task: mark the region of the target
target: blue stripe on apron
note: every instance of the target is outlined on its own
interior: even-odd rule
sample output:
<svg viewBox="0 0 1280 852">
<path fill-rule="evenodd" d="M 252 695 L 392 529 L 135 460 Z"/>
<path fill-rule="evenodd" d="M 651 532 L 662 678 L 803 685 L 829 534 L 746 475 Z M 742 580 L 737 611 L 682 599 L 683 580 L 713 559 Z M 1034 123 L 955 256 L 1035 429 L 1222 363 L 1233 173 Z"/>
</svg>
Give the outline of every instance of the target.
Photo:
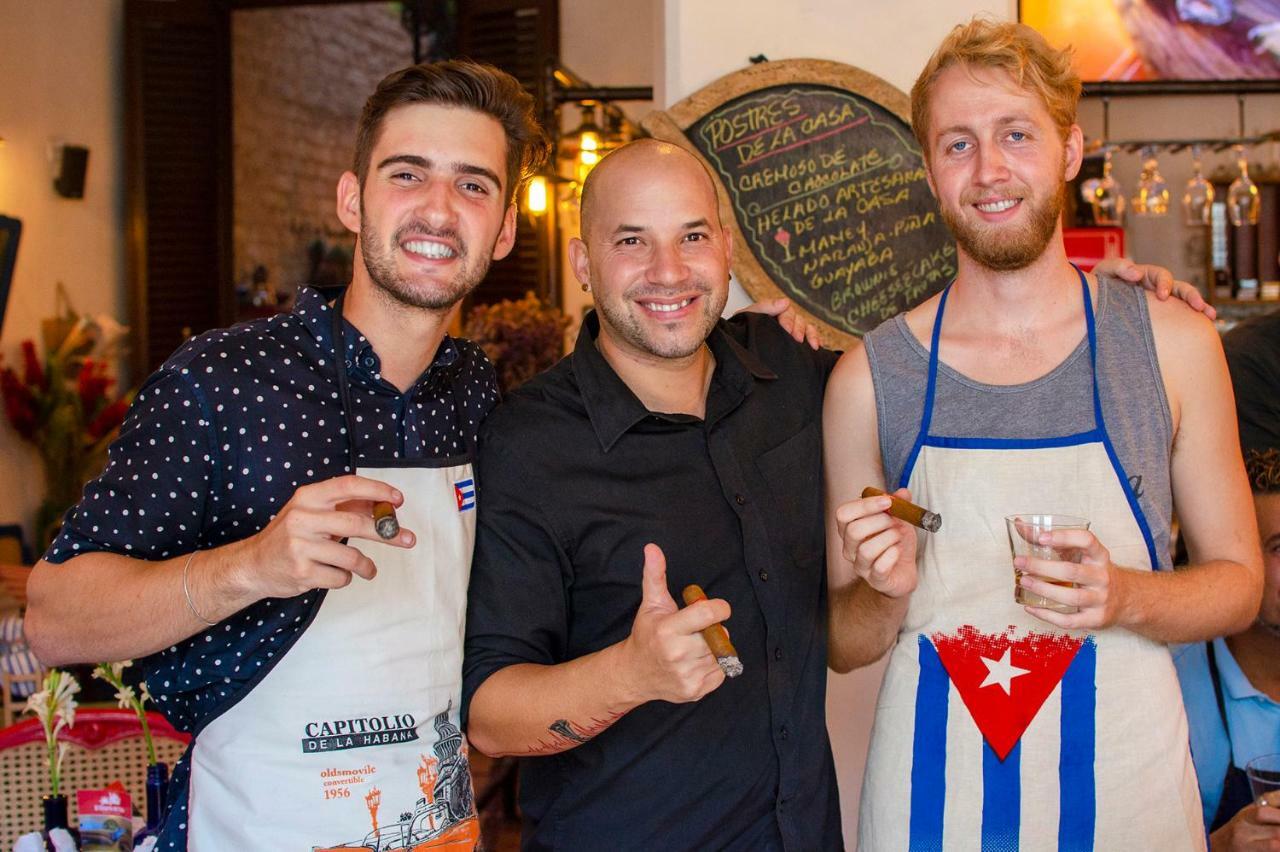
<svg viewBox="0 0 1280 852">
<path fill-rule="evenodd" d="M 1021 742 L 1017 743 L 1002 762 L 984 738 L 982 744 L 983 773 L 982 849 L 986 852 L 1017 852 L 1019 845 L 1019 836 L 1021 801 L 1020 764 Z"/>
<path fill-rule="evenodd" d="M 945 777 L 948 706 L 950 684 L 948 676 L 933 645 L 923 634 L 918 637 L 920 674 L 916 692 L 914 740 L 911 779 L 909 852 L 940 852 L 943 848 L 943 823 L 946 781 Z"/>
<path fill-rule="evenodd" d="M 1096 819 L 1096 800 L 1094 767 L 1096 747 L 1095 711 L 1096 703 L 1096 646 L 1092 637 L 1087 637 L 1064 675 L 1061 685 L 1061 740 L 1063 747 L 1059 761 L 1059 852 L 1093 851 Z"/>
</svg>

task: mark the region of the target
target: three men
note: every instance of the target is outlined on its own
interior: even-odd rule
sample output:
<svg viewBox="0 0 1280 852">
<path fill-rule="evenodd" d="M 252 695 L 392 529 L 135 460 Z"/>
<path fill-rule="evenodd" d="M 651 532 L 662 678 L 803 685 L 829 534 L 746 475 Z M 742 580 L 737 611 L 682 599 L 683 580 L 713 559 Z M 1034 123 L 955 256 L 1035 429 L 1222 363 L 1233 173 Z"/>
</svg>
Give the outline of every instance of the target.
<svg viewBox="0 0 1280 852">
<path fill-rule="evenodd" d="M 1065 183 L 1078 172 L 1084 146 L 1074 119 L 1079 85 L 1066 56 L 1025 26 L 976 21 L 952 31 L 912 88 L 913 128 L 925 153 L 930 184 L 960 249 L 958 278 L 945 292 L 877 329 L 843 359 L 831 377 L 825 414 L 833 664 L 840 669 L 869 662 L 893 646 L 876 716 L 859 825 L 862 848 L 886 850 L 913 848 L 1203 848 L 1204 835 L 1178 685 L 1165 644 L 1238 632 L 1258 611 L 1260 561 L 1220 343 L 1211 325 L 1188 311 L 1081 274 L 1066 261 L 1059 218 Z M 1058 532 L 1040 541 L 1077 552 L 1074 563 L 1032 559 L 1011 564 L 1004 517 L 1025 511 L 1071 514 L 1092 522 L 1088 531 Z M 942 530 L 919 541 L 915 530 L 885 515 L 886 498 L 857 499 L 863 484 L 889 482 L 945 518 Z M 1174 504 L 1196 565 L 1171 573 L 1168 546 Z M 1013 603 L 1015 567 L 1025 589 L 1078 611 L 1068 614 Z"/>
<path fill-rule="evenodd" d="M 498 399 L 494 371 L 477 346 L 445 335 L 450 310 L 513 245 L 516 187 L 544 157 L 545 141 L 530 98 L 515 79 L 489 66 L 450 62 L 409 68 L 385 78 L 366 104 L 359 126 L 354 167 L 338 181 L 337 216 L 358 237 L 352 284 L 335 306 L 304 290 L 292 314 L 199 336 L 177 352 L 141 389 L 102 477 L 91 484 L 31 580 L 27 632 L 45 663 L 137 657 L 162 712 L 195 736 L 193 748 L 175 770 L 175 797 L 159 848 L 211 850 L 359 846 L 389 836 L 415 842 L 474 841 L 478 833 L 465 750 L 459 729 L 461 632 L 476 513 L 457 494 L 475 492 L 470 460 L 478 425 Z M 388 542 L 376 535 L 370 512 L 376 500 L 396 504 L 402 530 Z"/>
</svg>

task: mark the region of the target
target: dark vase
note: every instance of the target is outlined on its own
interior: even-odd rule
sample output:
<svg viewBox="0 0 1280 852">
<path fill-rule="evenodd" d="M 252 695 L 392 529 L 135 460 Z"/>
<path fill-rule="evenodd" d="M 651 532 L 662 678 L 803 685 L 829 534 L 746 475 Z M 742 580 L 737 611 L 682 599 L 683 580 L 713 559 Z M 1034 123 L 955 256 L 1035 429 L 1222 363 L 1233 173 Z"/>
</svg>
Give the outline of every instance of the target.
<svg viewBox="0 0 1280 852">
<path fill-rule="evenodd" d="M 164 763 L 148 764 L 146 784 L 146 801 L 147 805 L 145 826 L 135 837 L 135 844 L 140 840 L 158 835 L 159 828 L 167 812 L 168 766 Z"/>
<path fill-rule="evenodd" d="M 69 829 L 68 820 L 68 798 L 64 795 L 46 795 L 42 799 L 44 830 L 48 831 L 57 828 Z"/>
<path fill-rule="evenodd" d="M 78 831 L 69 827 L 68 819 L 68 798 L 64 795 L 53 796 L 49 795 L 42 797 L 42 803 L 44 822 L 44 828 L 42 835 L 45 841 L 46 850 L 54 848 L 49 838 L 50 831 L 57 828 L 67 830 L 78 847 L 80 839 Z"/>
</svg>

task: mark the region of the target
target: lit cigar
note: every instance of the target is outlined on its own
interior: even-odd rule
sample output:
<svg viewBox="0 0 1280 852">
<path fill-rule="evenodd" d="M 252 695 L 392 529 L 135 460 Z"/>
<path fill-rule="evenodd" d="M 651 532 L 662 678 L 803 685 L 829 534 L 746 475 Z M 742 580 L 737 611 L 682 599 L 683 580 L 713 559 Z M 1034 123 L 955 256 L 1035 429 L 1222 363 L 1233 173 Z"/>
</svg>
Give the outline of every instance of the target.
<svg viewBox="0 0 1280 852">
<path fill-rule="evenodd" d="M 396 537 L 400 530 L 394 507 L 390 502 L 380 501 L 373 504 L 372 514 L 377 534 L 384 540 L 390 540 Z"/>
<path fill-rule="evenodd" d="M 743 666 L 725 628 L 722 623 L 716 623 L 703 629 L 701 633 L 723 672 L 729 678 L 738 677 L 743 671 Z M 705 592 L 696 583 L 684 587 L 682 595 L 687 606 L 707 599 Z"/>
<path fill-rule="evenodd" d="M 863 499 L 875 496 L 889 496 L 893 502 L 887 512 L 893 516 L 929 532 L 936 532 L 940 529 L 942 522 L 941 516 L 912 503 L 873 487 L 866 487 L 862 492 Z"/>
</svg>

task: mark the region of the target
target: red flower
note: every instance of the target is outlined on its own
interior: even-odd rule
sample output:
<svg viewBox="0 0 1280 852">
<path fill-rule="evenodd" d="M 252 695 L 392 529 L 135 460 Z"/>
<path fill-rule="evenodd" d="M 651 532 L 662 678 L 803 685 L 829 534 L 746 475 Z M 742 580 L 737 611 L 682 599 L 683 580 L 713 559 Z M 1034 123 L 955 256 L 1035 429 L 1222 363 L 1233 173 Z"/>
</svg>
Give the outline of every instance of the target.
<svg viewBox="0 0 1280 852">
<path fill-rule="evenodd" d="M 35 401 L 30 388 L 20 380 L 13 370 L 7 367 L 0 370 L 0 392 L 3 396 L 5 410 L 16 431 L 26 440 L 34 440 L 37 427 Z"/>
<path fill-rule="evenodd" d="M 92 441 L 97 441 L 118 427 L 123 421 L 129 406 L 129 401 L 122 397 L 103 408 L 98 414 L 86 427 L 86 432 Z"/>
<path fill-rule="evenodd" d="M 35 343 L 29 339 L 22 342 L 21 346 L 24 363 L 24 383 L 31 388 L 39 387 L 46 390 L 48 378 L 41 364 L 35 349 Z"/>
<path fill-rule="evenodd" d="M 77 392 L 79 396 L 82 411 L 85 417 L 93 417 L 105 400 L 107 391 L 114 382 L 107 374 L 107 362 L 85 359 L 77 376 Z"/>
</svg>

